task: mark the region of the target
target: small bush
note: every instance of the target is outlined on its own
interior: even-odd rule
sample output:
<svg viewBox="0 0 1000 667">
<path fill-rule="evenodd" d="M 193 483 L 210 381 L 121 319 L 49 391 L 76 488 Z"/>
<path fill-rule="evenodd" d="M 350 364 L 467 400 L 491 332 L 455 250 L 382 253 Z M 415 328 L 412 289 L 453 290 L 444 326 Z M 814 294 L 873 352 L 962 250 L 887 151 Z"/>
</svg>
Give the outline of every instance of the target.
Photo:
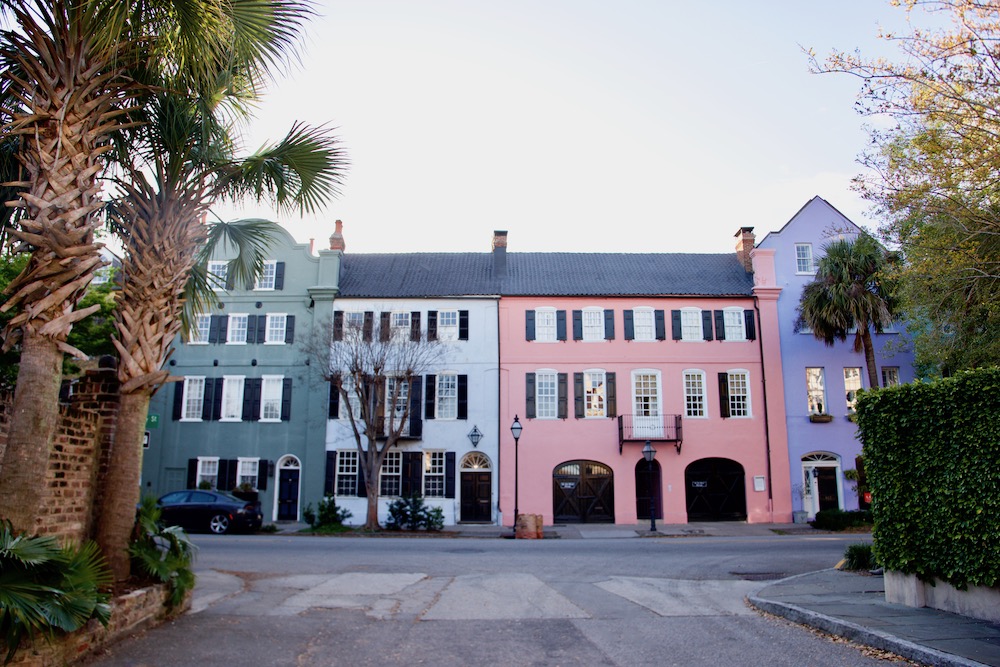
<svg viewBox="0 0 1000 667">
<path fill-rule="evenodd" d="M 163 527 L 160 521 L 162 511 L 152 496 L 143 497 L 138 513 L 136 524 L 133 530 L 133 538 L 129 548 L 133 569 L 159 582 L 168 584 L 170 588 L 169 605 L 175 606 L 181 603 L 188 591 L 193 589 L 196 580 L 192 567 L 196 549 L 184 531 L 179 526 Z"/>
<path fill-rule="evenodd" d="M 837 531 L 841 531 L 846 529 L 871 525 L 872 521 L 871 513 L 869 510 L 847 511 L 839 510 L 823 510 L 817 513 L 812 524 L 813 528 L 821 530 Z"/>
<path fill-rule="evenodd" d="M 846 549 L 844 555 L 844 569 L 853 571 L 872 570 L 878 566 L 873 556 L 872 545 L 869 543 L 859 543 L 850 545 Z"/>
<path fill-rule="evenodd" d="M 310 527 L 315 529 L 319 528 L 340 526 L 354 514 L 346 508 L 341 508 L 336 505 L 335 497 L 331 495 L 326 495 L 318 504 L 315 510 L 310 502 L 303 510 L 303 517 Z"/>
<path fill-rule="evenodd" d="M 443 510 L 439 507 L 427 508 L 423 497 L 418 494 L 400 498 L 391 503 L 388 509 L 389 517 L 386 527 L 392 530 L 415 530 L 424 529 L 428 531 L 438 531 L 442 529 L 444 524 Z"/>
</svg>

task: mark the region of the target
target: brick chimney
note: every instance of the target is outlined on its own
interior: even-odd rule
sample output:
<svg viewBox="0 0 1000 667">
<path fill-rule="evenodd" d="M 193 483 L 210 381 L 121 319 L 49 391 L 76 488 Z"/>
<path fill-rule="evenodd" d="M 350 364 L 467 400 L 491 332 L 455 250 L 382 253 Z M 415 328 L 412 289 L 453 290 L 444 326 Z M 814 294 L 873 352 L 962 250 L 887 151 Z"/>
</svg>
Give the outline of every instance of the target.
<svg viewBox="0 0 1000 667">
<path fill-rule="evenodd" d="M 507 245 L 507 230 L 495 230 L 492 242 L 493 262 L 493 274 L 495 278 L 502 278 L 506 277 L 507 267 L 507 259 L 506 255 Z"/>
<path fill-rule="evenodd" d="M 753 227 L 741 227 L 734 237 L 737 239 L 736 248 L 736 252 L 737 258 L 744 267 L 747 272 L 752 272 L 751 253 L 755 245 L 755 236 L 753 232 Z"/>
<path fill-rule="evenodd" d="M 335 223 L 335 231 L 330 238 L 330 250 L 338 250 L 342 252 L 346 250 L 346 246 L 342 232 L 342 228 L 343 224 L 341 220 L 337 219 Z"/>
</svg>

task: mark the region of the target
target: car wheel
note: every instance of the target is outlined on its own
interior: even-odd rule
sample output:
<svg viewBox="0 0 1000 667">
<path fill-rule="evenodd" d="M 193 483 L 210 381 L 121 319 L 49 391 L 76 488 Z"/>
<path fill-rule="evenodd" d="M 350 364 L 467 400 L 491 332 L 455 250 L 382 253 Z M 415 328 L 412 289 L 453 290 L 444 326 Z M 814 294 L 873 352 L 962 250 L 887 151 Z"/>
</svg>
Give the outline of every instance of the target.
<svg viewBox="0 0 1000 667">
<path fill-rule="evenodd" d="M 224 514 L 217 514 L 212 516 L 209 524 L 209 528 L 212 533 L 219 534 L 223 534 L 228 531 L 230 524 L 229 518 Z"/>
</svg>

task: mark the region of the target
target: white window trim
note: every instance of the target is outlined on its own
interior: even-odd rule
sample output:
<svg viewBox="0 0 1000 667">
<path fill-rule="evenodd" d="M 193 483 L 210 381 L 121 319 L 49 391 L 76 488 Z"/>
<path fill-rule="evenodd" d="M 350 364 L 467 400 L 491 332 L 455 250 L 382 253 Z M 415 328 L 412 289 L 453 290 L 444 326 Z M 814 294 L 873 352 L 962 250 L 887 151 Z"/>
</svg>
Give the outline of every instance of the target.
<svg viewBox="0 0 1000 667">
<path fill-rule="evenodd" d="M 456 309 L 444 309 L 438 311 L 437 328 L 437 340 L 447 342 L 459 340 L 459 311 Z M 452 325 L 442 325 L 442 315 L 445 313 L 450 313 L 455 315 L 455 323 Z"/>
<path fill-rule="evenodd" d="M 205 392 L 206 379 L 205 376 L 185 376 L 182 400 L 182 410 L 181 417 L 179 421 L 184 422 L 203 422 L 202 416 L 204 408 Z M 192 380 L 197 380 L 201 381 L 202 396 L 201 397 L 201 408 L 198 412 L 197 417 L 187 417 L 187 411 L 189 384 Z"/>
<path fill-rule="evenodd" d="M 734 306 L 732 307 L 727 307 L 723 309 L 723 321 L 725 332 L 725 338 L 722 342 L 734 342 L 736 343 L 747 342 L 746 331 L 746 316 L 742 307 Z M 738 314 L 739 324 L 739 338 L 731 338 L 729 334 L 728 328 L 726 328 L 726 314 Z"/>
<path fill-rule="evenodd" d="M 799 243 L 795 243 L 793 247 L 794 249 L 794 257 L 796 272 L 795 270 L 796 275 L 815 275 L 816 273 L 817 261 L 813 249 L 813 244 L 808 242 L 803 242 Z M 798 247 L 807 247 L 809 250 L 809 257 L 813 267 L 811 271 L 800 271 L 798 262 L 799 258 L 798 251 Z"/>
<path fill-rule="evenodd" d="M 221 398 L 222 406 L 219 422 L 242 422 L 242 406 L 245 388 L 245 376 L 236 376 L 224 375 L 223 379 L 222 400 Z M 237 385 L 239 388 L 239 396 L 236 400 L 238 416 L 234 417 L 225 417 L 225 409 L 229 395 Z"/>
<path fill-rule="evenodd" d="M 195 488 L 198 489 L 202 481 L 202 477 L 206 475 L 203 471 L 203 464 L 213 462 L 216 464 L 215 482 L 213 483 L 211 488 L 216 489 L 218 483 L 219 465 L 220 457 L 216 456 L 212 457 L 199 456 L 197 459 L 197 470 Z"/>
<path fill-rule="evenodd" d="M 848 414 L 852 414 L 856 412 L 857 392 L 864 388 L 864 367 L 844 367 L 844 372 L 843 376 L 844 380 L 844 390 L 845 406 Z M 847 385 L 848 383 L 847 370 L 857 370 L 857 376 L 858 386 L 853 391 L 855 391 L 855 398 L 853 404 L 847 399 L 847 392 L 852 391 Z"/>
<path fill-rule="evenodd" d="M 681 342 L 706 342 L 704 336 L 705 336 L 703 314 L 703 309 L 692 307 L 685 307 L 680 309 L 681 317 Z M 696 312 L 698 321 L 699 333 L 697 338 L 691 338 L 685 337 L 684 316 Z"/>
<path fill-rule="evenodd" d="M 378 480 L 380 496 L 392 498 L 399 497 L 402 490 L 402 452 L 393 450 L 390 450 L 385 456 L 380 467 Z M 383 482 L 384 478 L 393 478 L 397 480 L 397 486 L 400 493 L 391 493 L 386 491 L 383 487 Z M 390 466 L 395 469 L 395 472 L 386 473 L 386 468 Z"/>
<path fill-rule="evenodd" d="M 656 335 L 656 322 L 655 309 L 651 307 L 643 306 L 631 308 L 633 315 L 633 342 L 657 342 Z M 649 337 L 639 337 L 638 328 L 636 327 L 637 313 L 648 314 L 650 326 L 649 331 Z"/>
<path fill-rule="evenodd" d="M 281 405 L 283 398 L 283 384 L 284 376 L 280 375 L 261 375 L 261 396 L 260 405 L 259 422 L 266 423 L 281 423 Z M 278 404 L 277 409 L 278 414 L 277 418 L 264 418 L 266 401 L 265 390 L 268 380 L 275 380 L 279 389 L 277 399 Z"/>
<path fill-rule="evenodd" d="M 231 313 L 228 318 L 227 322 L 226 341 L 226 345 L 246 345 L 249 332 L 249 313 Z M 235 341 L 231 340 L 232 336 L 232 330 L 234 319 L 241 317 L 247 318 L 247 325 L 244 331 L 244 340 L 240 341 Z"/>
<path fill-rule="evenodd" d="M 582 309 L 581 314 L 581 328 L 582 342 L 606 342 L 606 335 L 604 317 L 604 309 L 599 307 L 587 307 Z M 588 314 L 592 315 L 596 314 L 599 322 L 599 328 L 598 337 L 587 338 L 587 332 L 586 319 Z"/>
<path fill-rule="evenodd" d="M 423 453 L 423 460 L 421 486 L 422 492 L 425 498 L 445 498 L 447 490 L 447 459 L 445 450 L 425 450 Z M 440 473 L 430 472 L 428 467 L 433 458 L 433 455 L 440 455 Z M 432 495 L 428 492 L 428 482 L 431 480 L 440 480 L 440 493 Z"/>
<path fill-rule="evenodd" d="M 751 381 L 751 375 L 749 369 L 736 368 L 727 370 L 727 383 L 729 384 L 730 408 L 730 418 L 735 419 L 749 419 L 753 418 Z M 746 383 L 746 415 L 732 415 L 732 391 L 731 376 L 734 374 L 744 374 Z"/>
<path fill-rule="evenodd" d="M 288 313 L 267 313 L 265 316 L 265 338 L 264 345 L 286 345 L 285 338 L 287 334 L 288 317 Z M 268 340 L 271 330 L 271 326 L 272 318 L 276 318 L 279 317 L 284 317 L 284 326 L 282 330 L 281 340 Z"/>
<path fill-rule="evenodd" d="M 806 367 L 806 392 L 807 412 L 809 415 L 818 414 L 829 414 L 829 407 L 826 375 L 825 371 L 825 367 Z M 820 379 L 822 386 L 822 409 L 818 412 L 814 412 L 810 404 L 809 369 L 818 369 L 820 372 Z"/>
<path fill-rule="evenodd" d="M 211 328 L 211 314 L 195 314 L 195 325 L 191 333 L 199 338 L 190 338 L 187 342 L 188 345 L 208 345 Z M 201 329 L 198 323 L 201 317 L 209 318 L 209 326 L 203 339 L 201 336 Z"/>
<path fill-rule="evenodd" d="M 241 485 L 240 479 L 245 475 L 250 477 L 249 473 L 244 472 L 244 467 L 250 467 L 250 464 L 254 464 L 256 469 L 253 474 L 254 480 L 251 485 L 255 490 L 257 487 L 257 478 L 259 478 L 260 468 L 260 459 L 256 457 L 238 457 L 237 460 L 236 487 Z"/>
<path fill-rule="evenodd" d="M 356 497 L 358 490 L 357 486 L 358 482 L 357 480 L 360 463 L 360 458 L 356 450 L 337 450 L 337 460 L 336 477 L 334 485 L 334 492 L 337 497 Z M 342 494 L 340 491 L 340 481 L 342 476 L 352 479 L 351 485 L 354 489 Z"/>
<path fill-rule="evenodd" d="M 705 371 L 701 369 L 686 369 L 681 372 L 682 388 L 682 395 L 684 403 L 684 419 L 706 420 L 710 417 L 709 408 L 707 381 L 707 375 Z M 701 391 L 702 410 L 704 414 L 701 416 L 692 416 L 687 413 L 687 375 L 699 375 L 701 379 Z"/>
<path fill-rule="evenodd" d="M 211 288 L 215 291 L 226 291 L 226 287 L 228 276 L 228 261 L 224 260 L 210 260 L 206 266 L 206 271 L 210 276 L 209 281 Z M 222 276 L 212 270 L 213 265 L 221 265 L 223 266 Z"/>
<path fill-rule="evenodd" d="M 273 277 L 272 280 L 276 280 L 276 270 L 277 260 L 266 260 L 263 264 L 263 269 L 260 276 L 255 279 L 254 291 L 275 291 L 275 287 L 273 285 L 270 287 L 262 287 L 260 283 L 261 278 L 267 273 L 266 269 L 272 266 L 272 273 Z"/>
<path fill-rule="evenodd" d="M 631 404 L 632 411 L 634 416 L 638 417 L 636 389 L 636 377 L 639 375 L 653 375 L 656 379 L 656 389 L 657 393 L 656 400 L 656 417 L 662 418 L 663 412 L 663 397 L 662 374 L 659 369 L 638 369 L 632 370 L 630 378 Z"/>
<path fill-rule="evenodd" d="M 536 369 L 535 374 L 535 418 L 544 421 L 555 420 L 559 420 L 559 373 L 554 369 Z M 541 416 L 541 403 L 539 391 L 541 386 L 540 375 L 551 375 L 553 379 L 555 393 L 553 395 L 553 415 Z"/>
<path fill-rule="evenodd" d="M 447 370 L 436 373 L 435 382 L 435 396 L 434 401 L 435 419 L 443 421 L 454 421 L 458 420 L 458 380 L 459 372 Z M 442 404 L 440 391 L 442 377 L 452 376 L 455 382 L 454 407 L 454 415 L 450 416 L 441 416 L 441 409 Z"/>
<path fill-rule="evenodd" d="M 607 403 L 608 399 L 607 392 L 607 371 L 603 369 L 595 368 L 583 370 L 584 386 L 584 419 L 606 419 L 607 415 L 608 407 Z M 588 375 L 599 375 L 603 376 L 604 380 L 602 386 L 603 408 L 600 415 L 587 415 L 587 392 L 589 388 L 587 381 Z M 557 397 L 557 410 L 558 408 L 558 395 Z"/>
<path fill-rule="evenodd" d="M 547 344 L 560 342 L 558 339 L 558 320 L 557 309 L 553 307 L 541 307 L 534 309 L 535 315 L 535 337 L 532 343 L 543 343 Z M 539 313 L 544 313 L 551 314 L 552 318 L 552 339 L 539 339 L 539 333 L 540 329 L 539 324 Z"/>
</svg>

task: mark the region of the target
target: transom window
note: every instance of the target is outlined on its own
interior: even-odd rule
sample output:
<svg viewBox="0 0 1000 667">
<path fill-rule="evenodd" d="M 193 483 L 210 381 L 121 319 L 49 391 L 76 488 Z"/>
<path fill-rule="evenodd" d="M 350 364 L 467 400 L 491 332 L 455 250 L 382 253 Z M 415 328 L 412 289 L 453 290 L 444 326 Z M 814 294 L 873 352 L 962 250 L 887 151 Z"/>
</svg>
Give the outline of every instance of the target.
<svg viewBox="0 0 1000 667">
<path fill-rule="evenodd" d="M 380 495 L 385 496 L 399 496 L 401 492 L 401 483 L 402 461 L 401 452 L 397 451 L 388 451 L 383 461 L 380 473 Z"/>
<path fill-rule="evenodd" d="M 197 480 L 197 486 L 201 486 L 206 481 L 212 488 L 216 488 L 218 479 L 219 461 L 219 457 L 198 457 Z"/>
<path fill-rule="evenodd" d="M 686 308 L 681 310 L 681 328 L 682 340 L 689 341 L 699 341 L 703 340 L 702 313 L 701 309 L 691 308 Z"/>
<path fill-rule="evenodd" d="M 825 389 L 825 372 L 823 367 L 814 367 L 812 368 L 806 368 L 806 375 L 808 406 L 809 414 L 824 414 L 826 410 Z"/>
<path fill-rule="evenodd" d="M 237 467 L 237 482 L 239 486 L 247 485 L 256 489 L 259 469 L 259 458 L 249 458 L 239 457 Z"/>
<path fill-rule="evenodd" d="M 651 372 L 635 372 L 633 376 L 634 410 L 637 417 L 659 417 L 659 408 L 658 389 L 659 379 L 658 374 Z"/>
<path fill-rule="evenodd" d="M 651 341 L 655 340 L 655 329 L 654 310 L 651 308 L 638 308 L 633 310 L 633 330 L 634 340 L 643 341 Z"/>
<path fill-rule="evenodd" d="M 182 420 L 193 421 L 202 419 L 205 379 L 204 377 L 186 377 L 184 382 L 183 407 Z"/>
<path fill-rule="evenodd" d="M 555 419 L 558 415 L 558 396 L 557 373 L 553 371 L 541 371 L 536 373 L 536 417 L 540 419 Z"/>
<path fill-rule="evenodd" d="M 424 453 L 424 496 L 429 497 L 445 497 L 445 452 L 441 451 L 428 451 Z"/>
<path fill-rule="evenodd" d="M 604 417 L 606 414 L 606 372 L 599 370 L 585 371 L 584 376 L 585 410 L 585 417 L 589 418 Z"/>
<path fill-rule="evenodd" d="M 242 418 L 242 409 L 244 390 L 244 376 L 224 376 L 222 402 L 222 413 L 220 417 L 220 421 L 240 421 Z"/>
<path fill-rule="evenodd" d="M 849 412 L 854 413 L 857 399 L 857 393 L 862 387 L 861 368 L 853 367 L 855 368 L 844 368 L 844 377 L 846 406 Z"/>
<path fill-rule="evenodd" d="M 262 376 L 261 395 L 261 406 L 260 421 L 280 421 L 281 417 L 281 409 L 283 376 Z"/>
<path fill-rule="evenodd" d="M 248 314 L 230 314 L 228 320 L 227 343 L 232 344 L 245 344 L 247 340 L 248 318 Z"/>
<path fill-rule="evenodd" d="M 276 260 L 269 260 L 264 262 L 261 273 L 256 280 L 254 290 L 274 290 L 276 282 Z"/>
<path fill-rule="evenodd" d="M 729 395 L 729 412 L 731 417 L 750 417 L 749 389 L 748 374 L 746 371 L 731 371 L 728 373 Z"/>
<path fill-rule="evenodd" d="M 275 314 L 273 313 L 266 316 L 265 343 L 270 344 L 283 344 L 285 341 L 286 331 L 287 315 L 283 314 Z"/>
<path fill-rule="evenodd" d="M 542 342 L 553 342 L 557 340 L 557 321 L 555 309 L 537 309 L 535 312 L 535 340 Z"/>
<path fill-rule="evenodd" d="M 705 377 L 703 371 L 684 371 L 684 378 L 685 404 L 685 415 L 688 417 L 707 417 L 705 407 Z"/>
<path fill-rule="evenodd" d="M 746 331 L 744 319 L 744 313 L 742 308 L 726 308 L 723 313 L 725 330 L 725 340 L 732 341 L 742 341 L 746 340 Z"/>
<path fill-rule="evenodd" d="M 589 308 L 582 311 L 582 326 L 583 340 L 588 341 L 603 341 L 605 338 L 604 313 L 602 309 L 596 308 Z"/>
<path fill-rule="evenodd" d="M 899 369 L 898 367 L 882 367 L 882 386 L 885 387 L 897 386 L 900 384 Z"/>
<path fill-rule="evenodd" d="M 450 310 L 446 311 L 439 311 L 437 317 L 437 336 L 439 340 L 450 341 L 457 340 L 459 332 L 459 315 L 457 310 Z"/>
<path fill-rule="evenodd" d="M 225 290 L 227 282 L 228 262 L 224 261 L 216 261 L 215 260 L 207 262 L 207 271 L 210 287 L 215 290 Z"/>
<path fill-rule="evenodd" d="M 356 496 L 358 491 L 357 485 L 358 475 L 358 451 L 338 451 L 337 456 L 337 465 L 336 494 L 339 496 Z"/>
<path fill-rule="evenodd" d="M 813 256 L 812 247 L 812 243 L 795 243 L 796 265 L 796 273 L 803 274 L 811 274 L 816 272 Z"/>
<path fill-rule="evenodd" d="M 435 403 L 437 419 L 457 419 L 458 387 L 458 377 L 456 373 L 438 373 L 436 380 L 436 399 Z"/>
</svg>

